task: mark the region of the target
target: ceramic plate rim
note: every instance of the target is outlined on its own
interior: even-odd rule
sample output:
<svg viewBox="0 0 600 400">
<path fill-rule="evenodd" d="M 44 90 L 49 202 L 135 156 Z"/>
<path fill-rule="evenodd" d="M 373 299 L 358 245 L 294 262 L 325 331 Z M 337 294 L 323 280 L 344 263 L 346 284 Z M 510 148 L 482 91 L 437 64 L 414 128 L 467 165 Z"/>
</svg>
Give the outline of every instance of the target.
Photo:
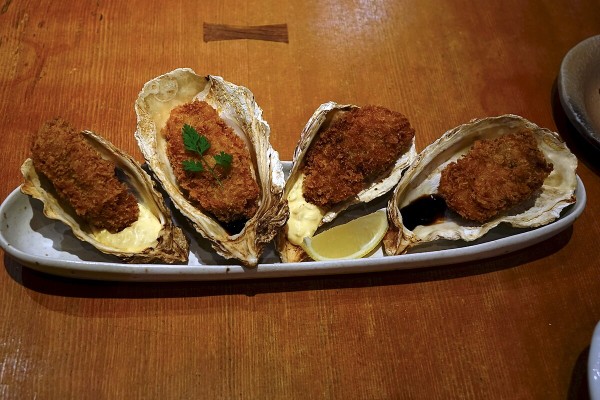
<svg viewBox="0 0 600 400">
<path fill-rule="evenodd" d="M 590 347 L 588 361 L 588 383 L 591 400 L 600 400 L 600 322 L 598 322 L 595 327 L 592 337 Z"/>
<path fill-rule="evenodd" d="M 558 77 L 558 90 L 560 102 L 568 118 L 582 136 L 593 145 L 600 150 L 600 131 L 596 131 L 588 118 L 585 104 L 582 105 L 576 98 L 577 94 L 571 92 L 572 85 L 568 85 L 565 81 L 573 79 L 583 79 L 584 77 L 578 76 L 574 78 L 570 73 L 573 65 L 582 62 L 574 59 L 574 55 L 586 48 L 596 46 L 600 49 L 600 35 L 596 35 L 585 39 L 578 43 L 569 50 L 561 61 L 560 70 Z M 600 50 L 590 57 L 596 57 L 596 65 L 600 60 Z M 593 61 L 586 60 L 589 64 L 593 64 Z"/>
<path fill-rule="evenodd" d="M 154 264 L 127 264 L 115 262 L 77 261 L 28 254 L 15 246 L 5 237 L 6 214 L 10 207 L 24 206 L 18 202 L 29 201 L 29 197 L 21 193 L 19 188 L 15 189 L 0 206 L 0 218 L 2 222 L 0 233 L 0 245 L 8 255 L 25 265 L 36 270 L 56 275 L 78 278 L 102 280 L 147 281 L 221 280 L 270 278 L 327 275 L 369 272 L 439 266 L 487 258 L 515 251 L 537 243 L 555 235 L 573 224 L 583 211 L 586 201 L 586 192 L 581 180 L 577 175 L 576 203 L 569 206 L 559 219 L 545 226 L 503 237 L 492 241 L 460 247 L 427 252 L 353 260 L 346 260 L 294 263 L 273 263 L 259 264 L 257 268 L 251 269 L 236 265 L 176 265 Z"/>
</svg>

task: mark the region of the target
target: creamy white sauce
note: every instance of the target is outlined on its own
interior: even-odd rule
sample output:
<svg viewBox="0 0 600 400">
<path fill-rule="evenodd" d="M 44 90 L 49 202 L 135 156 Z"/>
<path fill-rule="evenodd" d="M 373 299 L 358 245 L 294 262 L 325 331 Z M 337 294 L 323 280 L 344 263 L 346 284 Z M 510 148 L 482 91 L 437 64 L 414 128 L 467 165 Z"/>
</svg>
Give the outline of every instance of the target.
<svg viewBox="0 0 600 400">
<path fill-rule="evenodd" d="M 156 245 L 158 236 L 162 226 L 158 218 L 152 214 L 146 206 L 139 204 L 139 215 L 138 220 L 128 227 L 117 233 L 111 233 L 104 229 L 99 231 L 95 231 L 91 234 L 98 242 L 123 252 L 137 252 L 143 250 L 148 247 Z"/>
<path fill-rule="evenodd" d="M 287 197 L 290 214 L 287 224 L 287 237 L 290 242 L 296 245 L 301 245 L 305 237 L 312 237 L 316 231 L 324 215 L 324 211 L 317 206 L 306 201 L 303 196 L 302 191 L 302 185 L 304 178 L 304 174 L 299 174 L 298 178 L 291 189 Z"/>
</svg>

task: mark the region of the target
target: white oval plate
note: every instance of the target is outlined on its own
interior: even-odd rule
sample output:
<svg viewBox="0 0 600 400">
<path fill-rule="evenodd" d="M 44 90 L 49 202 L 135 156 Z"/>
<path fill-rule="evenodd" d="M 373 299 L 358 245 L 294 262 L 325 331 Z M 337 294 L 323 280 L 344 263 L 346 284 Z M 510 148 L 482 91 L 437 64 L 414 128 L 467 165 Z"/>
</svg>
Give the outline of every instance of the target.
<svg viewBox="0 0 600 400">
<path fill-rule="evenodd" d="M 581 180 L 577 176 L 576 203 L 566 208 L 558 220 L 545 226 L 529 230 L 499 226 L 480 239 L 470 243 L 459 241 L 440 241 L 417 247 L 413 253 L 396 256 L 384 256 L 381 247 L 366 259 L 281 264 L 272 246 L 267 248 L 257 268 L 251 269 L 222 258 L 212 251 L 209 242 L 186 230 L 187 237 L 191 238 L 189 263 L 184 265 L 144 264 L 124 264 L 114 257 L 102 254 L 90 245 L 78 240 L 64 224 L 43 216 L 41 203 L 21 193 L 19 188 L 15 189 L 0 206 L 0 245 L 6 253 L 30 268 L 55 275 L 87 279 L 133 281 L 176 281 L 246 279 L 356 273 L 438 266 L 482 259 L 512 252 L 538 243 L 555 235 L 570 226 L 582 213 L 586 203 L 586 193 Z M 367 205 L 344 213 L 336 221 L 340 223 L 385 207 L 388 198 L 384 198 Z M 291 163 L 284 161 L 284 172 L 288 174 Z"/>
<path fill-rule="evenodd" d="M 591 400 L 600 400 L 600 322 L 598 322 L 593 333 L 589 352 L 588 365 L 588 385 L 589 387 Z"/>
<path fill-rule="evenodd" d="M 559 95 L 563 109 L 571 122 L 582 135 L 600 150 L 600 34 L 584 40 L 572 48 L 565 56 L 561 64 L 558 80 L 558 87 Z"/>
</svg>

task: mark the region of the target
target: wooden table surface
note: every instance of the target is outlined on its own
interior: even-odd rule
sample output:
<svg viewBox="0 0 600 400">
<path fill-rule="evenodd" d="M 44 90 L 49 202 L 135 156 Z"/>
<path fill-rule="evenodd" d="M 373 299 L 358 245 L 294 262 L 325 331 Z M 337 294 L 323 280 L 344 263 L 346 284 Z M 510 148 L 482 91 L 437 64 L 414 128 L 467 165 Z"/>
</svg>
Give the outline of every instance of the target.
<svg viewBox="0 0 600 400">
<path fill-rule="evenodd" d="M 411 0 L 245 1 L 183 1 L 160 4 L 137 0 L 124 2 L 86 1 L 75 2 L 2 0 L 0 6 L 0 130 L 2 134 L 0 200 L 21 184 L 19 166 L 28 155 L 30 136 L 44 121 L 60 115 L 78 127 L 96 131 L 141 161 L 133 134 L 137 125 L 133 104 L 144 82 L 178 67 L 192 67 L 197 73 L 218 75 L 252 90 L 272 130 L 272 143 L 283 159 L 290 159 L 301 129 L 318 105 L 330 100 L 346 103 L 383 105 L 406 114 L 416 130 L 419 151 L 447 130 L 473 118 L 514 113 L 560 133 L 579 158 L 578 173 L 587 189 L 587 208 L 572 227 L 533 247 L 488 260 L 423 269 L 339 276 L 224 282 L 138 283 L 71 280 L 35 272 L 4 255 L 0 284 L 0 397 L 15 399 L 121 398 L 134 399 L 199 398 L 290 399 L 294 398 L 385 399 L 570 399 L 587 397 L 586 365 L 591 334 L 600 317 L 600 197 L 599 156 L 580 140 L 558 103 L 555 84 L 562 58 L 573 45 L 600 32 L 600 2 L 591 0 L 546 2 L 540 0 L 491 2 Z M 248 26 L 286 24 L 288 41 L 253 40 L 205 40 L 204 31 L 209 24 Z"/>
</svg>

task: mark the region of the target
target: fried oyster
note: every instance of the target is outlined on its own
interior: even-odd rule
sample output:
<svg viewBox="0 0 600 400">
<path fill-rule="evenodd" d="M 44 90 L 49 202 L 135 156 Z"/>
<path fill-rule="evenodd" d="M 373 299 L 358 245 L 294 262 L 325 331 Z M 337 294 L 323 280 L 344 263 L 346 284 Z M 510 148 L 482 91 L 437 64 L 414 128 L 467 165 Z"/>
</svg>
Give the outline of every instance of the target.
<svg viewBox="0 0 600 400">
<path fill-rule="evenodd" d="M 516 115 L 503 115 L 496 117 L 478 119 L 450 130 L 422 151 L 400 180 L 387 207 L 390 226 L 384 240 L 384 248 L 387 255 L 401 254 L 418 245 L 432 242 L 440 239 L 473 241 L 483 236 L 502 222 L 520 228 L 533 228 L 547 224 L 557 219 L 564 208 L 575 202 L 576 174 L 577 160 L 557 134 Z M 425 210 L 425 216 L 414 215 L 414 210 Z"/>
<path fill-rule="evenodd" d="M 256 267 L 267 243 L 271 242 L 277 231 L 285 222 L 288 215 L 287 205 L 282 198 L 284 181 L 283 168 L 278 155 L 269 142 L 270 130 L 253 95 L 248 89 L 231 83 L 218 76 L 199 76 L 190 69 L 181 68 L 152 79 L 143 86 L 135 105 L 138 125 L 135 136 L 146 161 L 172 202 L 191 223 L 194 229 L 203 237 L 209 240 L 214 250 L 223 257 L 237 260 L 245 266 Z M 180 143 L 184 125 L 206 140 L 199 151 L 190 151 Z M 216 163 L 215 156 L 230 155 L 230 164 L 224 168 Z M 186 170 L 182 165 L 189 162 L 198 166 L 197 171 Z"/>
<path fill-rule="evenodd" d="M 305 175 L 302 189 L 303 195 L 307 201 L 319 207 L 330 208 L 356 195 L 366 187 L 375 179 L 391 169 L 398 158 L 408 150 L 414 137 L 414 130 L 403 114 L 378 106 L 368 105 L 360 108 L 353 108 L 344 113 L 340 113 L 330 126 L 323 130 L 306 153 L 304 164 L 300 171 Z"/>
<path fill-rule="evenodd" d="M 34 137 L 31 158 L 26 160 L 21 168 L 25 180 L 20 191 L 44 202 L 44 215 L 50 218 L 60 220 L 70 227 L 77 238 L 91 244 L 103 253 L 114 255 L 127 262 L 136 263 L 182 263 L 188 260 L 188 243 L 183 232 L 172 224 L 170 212 L 164 203 L 162 196 L 156 191 L 150 178 L 132 158 L 98 135 L 89 131 L 79 132 L 61 118 L 45 123 Z"/>
<path fill-rule="evenodd" d="M 522 130 L 496 138 L 478 140 L 465 156 L 446 166 L 441 175 L 438 191 L 449 207 L 466 219 L 482 223 L 491 219 L 500 213 L 526 200 L 542 187 L 544 181 L 552 171 L 553 167 L 538 148 L 537 142 L 532 132 L 527 130 Z"/>
<path fill-rule="evenodd" d="M 31 154 L 34 168 L 48 178 L 52 183 L 59 197 L 73 207 L 76 214 L 91 226 L 97 229 L 105 229 L 112 233 L 120 232 L 137 220 L 139 215 L 139 208 L 135 197 L 128 189 L 125 183 L 118 180 L 115 174 L 115 165 L 113 161 L 105 159 L 65 120 L 58 118 L 44 124 L 34 136 Z"/>
<path fill-rule="evenodd" d="M 300 246 L 304 238 L 312 236 L 321 225 L 331 221 L 344 210 L 356 204 L 368 202 L 386 193 L 396 185 L 403 171 L 415 158 L 414 130 L 405 116 L 400 113 L 378 106 L 361 107 L 330 102 L 320 106 L 309 120 L 302 133 L 295 151 L 292 168 L 286 184 L 285 194 L 290 210 L 290 216 L 284 229 L 277 236 L 277 249 L 283 262 L 296 262 L 306 260 L 307 256 Z"/>
<path fill-rule="evenodd" d="M 216 219 L 225 224 L 244 223 L 257 212 L 260 190 L 252 169 L 252 160 L 247 146 L 219 116 L 214 108 L 202 101 L 194 101 L 179 106 L 173 109 L 162 133 L 166 137 L 168 157 L 177 181 L 192 203 L 212 214 Z M 184 161 L 189 160 L 202 161 L 199 155 L 185 148 L 182 131 L 185 124 L 195 129 L 199 135 L 205 137 L 210 145 L 205 154 L 205 158 L 210 165 L 201 172 L 188 171 L 184 167 Z M 213 158 L 222 152 L 232 156 L 231 166 L 226 168 L 217 164 Z M 214 175 L 207 169 L 213 167 Z"/>
</svg>

